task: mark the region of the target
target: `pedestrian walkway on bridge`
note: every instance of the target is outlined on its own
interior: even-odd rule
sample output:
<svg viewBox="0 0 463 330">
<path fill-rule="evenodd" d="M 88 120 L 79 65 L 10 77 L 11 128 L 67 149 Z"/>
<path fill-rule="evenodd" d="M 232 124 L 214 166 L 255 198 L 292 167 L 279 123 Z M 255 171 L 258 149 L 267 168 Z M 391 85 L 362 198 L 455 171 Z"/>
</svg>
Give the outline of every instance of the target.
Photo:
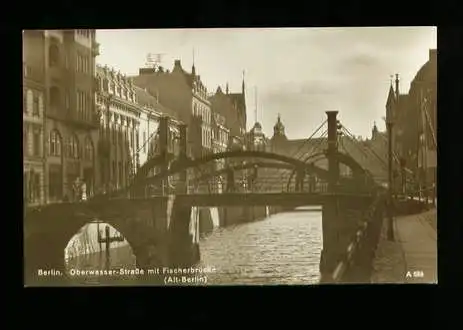
<svg viewBox="0 0 463 330">
<path fill-rule="evenodd" d="M 396 217 L 394 220 L 394 230 L 395 240 L 392 242 L 387 240 L 387 220 L 385 219 L 373 266 L 372 283 L 437 283 L 437 213 L 436 208 L 422 213 L 413 215 Z"/>
</svg>

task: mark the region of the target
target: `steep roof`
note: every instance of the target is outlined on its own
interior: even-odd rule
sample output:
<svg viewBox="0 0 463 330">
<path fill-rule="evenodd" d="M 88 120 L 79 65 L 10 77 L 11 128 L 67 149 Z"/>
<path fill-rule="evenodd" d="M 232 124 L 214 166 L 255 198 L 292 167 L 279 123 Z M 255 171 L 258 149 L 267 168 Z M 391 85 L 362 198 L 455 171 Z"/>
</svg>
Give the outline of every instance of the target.
<svg viewBox="0 0 463 330">
<path fill-rule="evenodd" d="M 411 83 L 418 83 L 424 81 L 436 81 L 437 79 L 437 62 L 436 58 L 437 54 L 437 50 L 433 49 L 429 49 L 429 58 L 427 62 L 419 69 Z"/>
<path fill-rule="evenodd" d="M 180 60 L 175 60 L 174 62 L 174 66 L 172 70 L 172 73 L 176 72 L 180 72 L 183 76 L 187 84 L 191 87 L 193 87 L 193 83 L 195 83 L 201 87 L 202 88 L 207 89 L 201 80 L 200 75 L 196 74 L 196 71 L 193 65 L 192 69 L 192 73 L 188 72 L 183 68 Z"/>
<path fill-rule="evenodd" d="M 158 103 L 156 97 L 154 96 L 144 89 L 137 86 L 134 86 L 135 94 L 136 92 L 137 100 L 138 104 L 149 107 L 153 108 L 157 111 L 162 113 L 163 114 L 170 116 L 176 119 L 179 119 L 178 114 L 173 110 L 165 106 L 160 103 Z"/>
<path fill-rule="evenodd" d="M 386 103 L 386 108 L 388 109 L 392 107 L 394 105 L 395 101 L 395 93 L 392 85 L 391 83 L 390 88 L 388 94 L 387 100 Z"/>
</svg>

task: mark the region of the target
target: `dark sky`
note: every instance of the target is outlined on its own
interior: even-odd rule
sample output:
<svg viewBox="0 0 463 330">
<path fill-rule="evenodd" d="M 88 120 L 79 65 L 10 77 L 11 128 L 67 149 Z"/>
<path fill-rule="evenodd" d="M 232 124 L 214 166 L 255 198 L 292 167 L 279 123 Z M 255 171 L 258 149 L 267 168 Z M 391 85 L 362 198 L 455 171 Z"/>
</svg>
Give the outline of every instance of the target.
<svg viewBox="0 0 463 330">
<path fill-rule="evenodd" d="M 255 123 L 256 95 L 258 119 L 267 135 L 271 135 L 279 112 L 289 138 L 306 138 L 326 119 L 325 110 L 339 110 L 339 120 L 355 135 L 369 136 L 374 120 L 380 129 L 384 129 L 383 118 L 391 74 L 399 73 L 401 80 L 401 91 L 407 92 L 411 81 L 418 70 L 427 61 L 429 48 L 437 48 L 437 27 L 403 27 L 363 28 L 237 29 L 188 29 L 166 30 L 97 30 L 97 38 L 101 48 L 97 62 L 112 67 L 128 75 L 134 75 L 145 65 L 147 53 L 162 53 L 161 65 L 172 70 L 174 59 L 180 59 L 184 68 L 190 72 L 194 54 L 196 70 L 211 93 L 220 85 L 224 89 L 228 81 L 231 91 L 240 91 L 244 69 L 245 75 L 249 128 Z"/>
</svg>

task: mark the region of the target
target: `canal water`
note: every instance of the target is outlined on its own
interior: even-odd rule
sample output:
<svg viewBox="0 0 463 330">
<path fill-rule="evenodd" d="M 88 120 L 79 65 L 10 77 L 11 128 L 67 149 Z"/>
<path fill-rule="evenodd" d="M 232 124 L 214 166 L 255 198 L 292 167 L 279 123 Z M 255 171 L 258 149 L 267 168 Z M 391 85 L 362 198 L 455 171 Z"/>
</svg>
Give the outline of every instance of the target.
<svg viewBox="0 0 463 330">
<path fill-rule="evenodd" d="M 321 211 L 300 209 L 294 212 L 279 213 L 262 220 L 221 228 L 217 228 L 207 235 L 202 235 L 200 240 L 201 262 L 194 268 L 208 271 L 198 275 L 201 279 L 205 277 L 207 282 L 198 281 L 191 284 L 196 285 L 237 285 L 316 284 L 319 280 L 319 264 L 322 245 L 322 220 Z M 136 260 L 128 244 L 111 250 L 110 261 L 106 260 L 105 253 L 96 253 L 75 257 L 67 261 L 67 271 L 105 269 L 109 265 L 109 269 L 135 269 Z M 73 285 L 128 285 L 147 284 L 146 275 L 142 278 L 138 275 L 109 277 L 105 276 L 71 276 Z M 152 284 L 162 284 L 161 276 L 157 276 L 159 281 Z M 189 283 L 176 283 L 181 285 Z"/>
</svg>

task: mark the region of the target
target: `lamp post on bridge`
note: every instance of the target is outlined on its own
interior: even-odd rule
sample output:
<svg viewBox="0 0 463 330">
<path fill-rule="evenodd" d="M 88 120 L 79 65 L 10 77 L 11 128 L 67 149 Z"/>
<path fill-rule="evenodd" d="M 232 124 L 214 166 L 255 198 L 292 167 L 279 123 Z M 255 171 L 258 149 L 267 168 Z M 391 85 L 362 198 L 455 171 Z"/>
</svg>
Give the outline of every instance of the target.
<svg viewBox="0 0 463 330">
<path fill-rule="evenodd" d="M 97 223 L 98 241 L 98 242 L 100 246 L 100 253 L 101 251 L 101 244 L 105 242 L 105 256 L 106 254 L 105 263 L 105 268 L 109 270 L 110 258 L 110 247 L 111 243 L 118 242 L 122 242 L 125 240 L 123 236 L 119 235 L 111 236 L 110 233 L 110 229 L 108 225 L 105 226 L 105 235 L 103 238 L 101 232 L 99 228 L 99 223 Z"/>
<path fill-rule="evenodd" d="M 387 127 L 388 137 L 388 206 L 387 210 L 388 218 L 388 230 L 387 232 L 388 240 L 394 241 L 393 217 L 393 186 L 392 188 L 393 180 L 392 176 L 393 172 L 392 165 L 393 164 L 392 160 L 393 156 L 392 151 L 392 136 L 393 122 L 389 115 L 386 122 Z"/>
</svg>

